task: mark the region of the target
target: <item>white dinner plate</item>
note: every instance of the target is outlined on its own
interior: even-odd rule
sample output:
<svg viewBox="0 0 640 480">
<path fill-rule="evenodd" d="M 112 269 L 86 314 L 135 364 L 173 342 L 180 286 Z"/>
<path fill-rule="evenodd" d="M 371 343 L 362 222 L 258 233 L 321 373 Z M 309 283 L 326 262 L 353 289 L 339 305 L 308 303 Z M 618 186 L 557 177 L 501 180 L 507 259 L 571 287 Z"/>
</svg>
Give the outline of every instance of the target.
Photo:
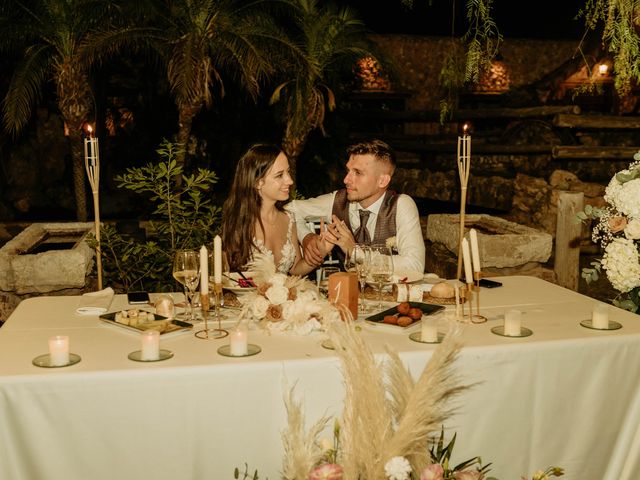
<svg viewBox="0 0 640 480">
<path fill-rule="evenodd" d="M 231 279 L 237 280 L 242 278 L 238 272 L 225 272 L 222 278 L 222 285 L 225 290 L 231 291 L 237 294 L 247 293 L 255 290 L 255 287 L 241 287 L 234 281 Z M 252 272 L 243 272 L 247 278 L 252 278 Z"/>
<path fill-rule="evenodd" d="M 397 283 L 402 279 L 406 278 L 405 283 L 410 283 L 422 280 L 423 278 L 423 273 L 417 271 L 411 270 L 402 269 L 394 270 L 394 274 L 392 277 L 392 283 Z"/>
</svg>

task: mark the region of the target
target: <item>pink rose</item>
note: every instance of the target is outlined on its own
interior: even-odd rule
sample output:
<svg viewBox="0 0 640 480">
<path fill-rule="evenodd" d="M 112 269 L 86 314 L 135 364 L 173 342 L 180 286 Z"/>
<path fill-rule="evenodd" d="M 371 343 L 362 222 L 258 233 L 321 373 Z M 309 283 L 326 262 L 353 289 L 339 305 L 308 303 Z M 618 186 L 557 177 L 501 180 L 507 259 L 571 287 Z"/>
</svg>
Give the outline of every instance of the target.
<svg viewBox="0 0 640 480">
<path fill-rule="evenodd" d="M 618 217 L 613 217 L 608 220 L 608 224 L 609 228 L 612 233 L 616 233 L 621 231 L 624 230 L 627 224 L 627 220 L 626 218 L 621 216 L 616 216 Z"/>
<path fill-rule="evenodd" d="M 464 470 L 457 472 L 453 475 L 456 480 L 481 480 L 481 473 L 476 470 Z"/>
<path fill-rule="evenodd" d="M 421 474 L 420 480 L 443 480 L 444 476 L 444 471 L 443 467 L 439 464 L 431 464 L 424 469 Z"/>
<path fill-rule="evenodd" d="M 308 477 L 308 480 L 342 480 L 343 470 L 340 465 L 334 464 L 325 463 L 318 466 L 311 470 Z"/>
</svg>

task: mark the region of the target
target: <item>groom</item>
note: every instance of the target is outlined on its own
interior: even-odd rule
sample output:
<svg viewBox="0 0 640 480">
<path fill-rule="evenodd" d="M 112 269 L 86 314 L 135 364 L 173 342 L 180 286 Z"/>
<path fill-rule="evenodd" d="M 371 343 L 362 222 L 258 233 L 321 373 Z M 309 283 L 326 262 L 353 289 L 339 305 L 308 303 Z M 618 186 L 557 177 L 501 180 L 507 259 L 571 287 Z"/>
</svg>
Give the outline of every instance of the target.
<svg viewBox="0 0 640 480">
<path fill-rule="evenodd" d="M 395 169 L 395 155 L 390 146 L 378 139 L 351 145 L 347 150 L 349 157 L 346 167 L 347 173 L 343 180 L 345 188 L 307 200 L 294 200 L 286 207 L 296 216 L 298 236 L 302 241 L 305 260 L 319 266 L 324 258 L 317 242 L 319 236 L 308 228 L 304 218 L 322 217 L 327 223 L 325 238 L 340 248 L 342 254 L 352 250 L 356 243 L 371 245 L 392 243 L 394 248 L 394 269 L 412 270 L 424 273 L 425 247 L 416 204 L 409 196 L 387 190 Z"/>
</svg>

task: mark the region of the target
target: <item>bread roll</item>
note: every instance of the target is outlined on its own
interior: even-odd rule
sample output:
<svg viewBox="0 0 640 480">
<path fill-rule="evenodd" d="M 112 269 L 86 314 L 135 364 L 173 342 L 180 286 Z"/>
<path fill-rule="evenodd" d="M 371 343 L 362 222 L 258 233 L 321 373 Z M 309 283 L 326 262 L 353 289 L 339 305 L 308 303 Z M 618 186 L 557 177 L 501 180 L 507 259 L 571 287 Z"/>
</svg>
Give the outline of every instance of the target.
<svg viewBox="0 0 640 480">
<path fill-rule="evenodd" d="M 455 291 L 454 287 L 447 282 L 443 281 L 435 284 L 430 291 L 430 296 L 437 298 L 451 298 L 455 296 Z"/>
</svg>

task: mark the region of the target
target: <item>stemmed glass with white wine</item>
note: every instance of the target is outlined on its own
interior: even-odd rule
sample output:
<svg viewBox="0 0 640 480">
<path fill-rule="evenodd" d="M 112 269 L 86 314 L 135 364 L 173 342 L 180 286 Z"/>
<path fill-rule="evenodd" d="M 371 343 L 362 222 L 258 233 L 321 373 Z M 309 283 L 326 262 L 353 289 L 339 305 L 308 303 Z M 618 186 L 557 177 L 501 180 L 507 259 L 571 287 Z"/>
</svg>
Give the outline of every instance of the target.
<svg viewBox="0 0 640 480">
<path fill-rule="evenodd" d="M 378 292 L 378 309 L 382 311 L 382 292 L 383 286 L 391 281 L 393 273 L 393 266 L 392 253 L 391 249 L 385 245 L 374 245 L 370 247 L 369 272 L 368 277 L 373 284 L 376 285 Z"/>
<path fill-rule="evenodd" d="M 360 313 L 366 313 L 367 311 L 364 300 L 364 291 L 368 275 L 370 259 L 370 251 L 368 246 L 363 244 L 356 244 L 352 250 L 345 256 L 345 270 L 357 273 L 360 290 L 359 291 L 359 309 Z"/>
<path fill-rule="evenodd" d="M 192 303 L 195 290 L 199 282 L 199 253 L 193 250 L 180 250 L 175 253 L 173 267 L 173 276 L 177 281 L 183 285 L 184 289 L 185 298 L 188 304 L 188 313 L 184 318 L 185 321 L 195 321 L 196 319 L 193 310 L 193 305 Z"/>
</svg>

